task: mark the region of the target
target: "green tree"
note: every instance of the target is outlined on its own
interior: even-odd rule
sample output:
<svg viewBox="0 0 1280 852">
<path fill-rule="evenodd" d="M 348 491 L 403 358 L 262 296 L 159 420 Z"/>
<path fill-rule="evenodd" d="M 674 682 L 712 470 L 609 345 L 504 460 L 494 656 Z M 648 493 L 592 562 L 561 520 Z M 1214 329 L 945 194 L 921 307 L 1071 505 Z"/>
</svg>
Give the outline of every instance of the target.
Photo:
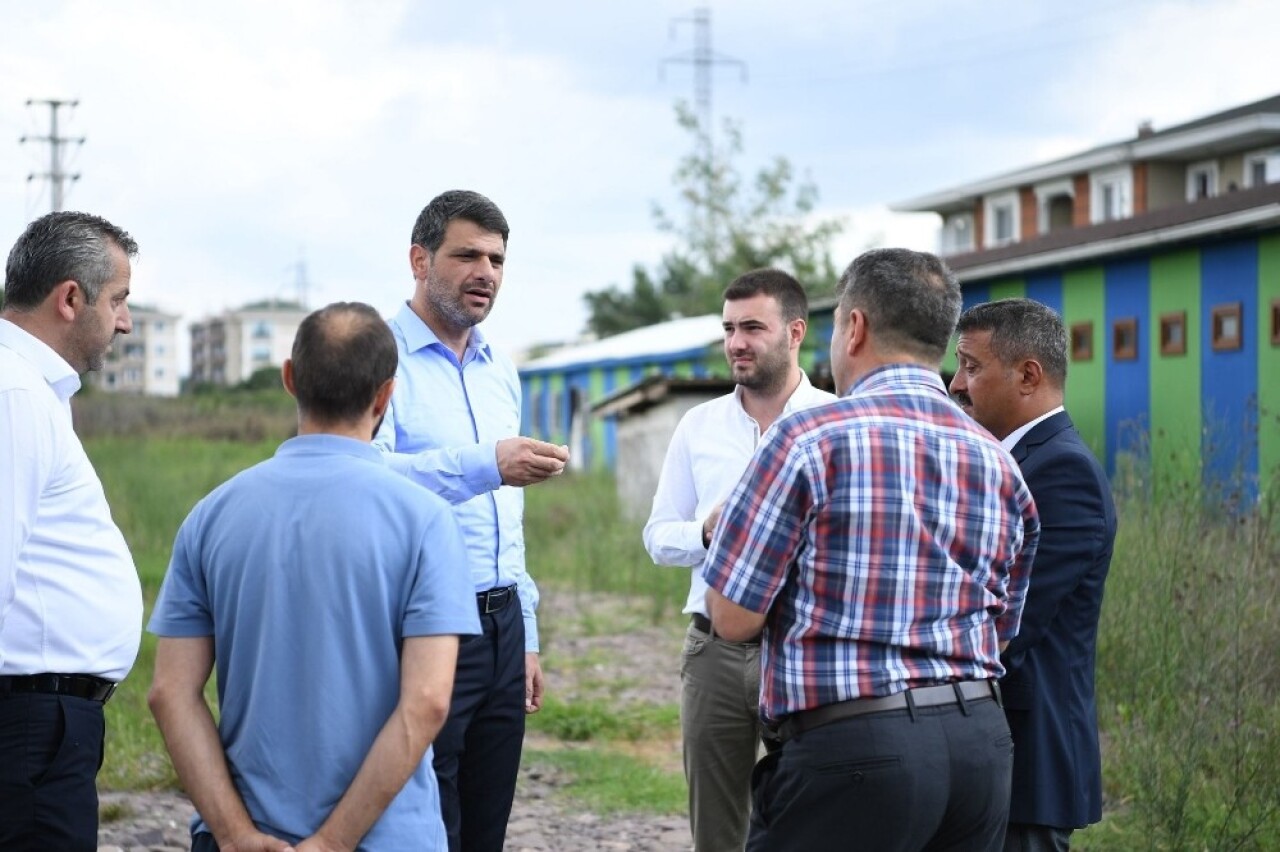
<svg viewBox="0 0 1280 852">
<path fill-rule="evenodd" d="M 741 129 L 735 121 L 724 122 L 724 145 L 717 151 L 692 110 L 684 103 L 676 106 L 677 121 L 698 143 L 693 152 L 680 160 L 673 178 L 688 215 L 682 223 L 657 204 L 652 211 L 659 230 L 678 236 L 678 245 L 665 255 L 654 270 L 634 265 L 630 290 L 615 285 L 583 296 L 589 310 L 589 330 L 603 337 L 673 318 L 719 312 L 723 290 L 733 278 L 752 269 L 769 266 L 787 269 L 814 295 L 829 295 L 837 275 L 830 256 L 830 241 L 844 229 L 841 219 L 832 218 L 810 221 L 819 194 L 811 181 L 798 181 L 791 163 L 780 155 L 748 181 L 740 174 L 736 162 L 744 150 Z"/>
</svg>

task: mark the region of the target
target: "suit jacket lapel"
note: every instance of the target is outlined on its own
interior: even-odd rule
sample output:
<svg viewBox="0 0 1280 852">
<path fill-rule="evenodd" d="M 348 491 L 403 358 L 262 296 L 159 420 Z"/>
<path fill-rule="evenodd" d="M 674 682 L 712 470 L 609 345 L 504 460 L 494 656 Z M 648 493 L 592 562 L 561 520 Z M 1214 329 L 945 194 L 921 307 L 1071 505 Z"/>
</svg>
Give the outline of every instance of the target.
<svg viewBox="0 0 1280 852">
<path fill-rule="evenodd" d="M 1016 443 L 1011 453 L 1017 463 L 1021 464 L 1028 456 L 1034 448 L 1045 443 L 1060 432 L 1073 427 L 1073 424 L 1067 412 L 1063 411 L 1041 422 L 1034 427 Z"/>
</svg>

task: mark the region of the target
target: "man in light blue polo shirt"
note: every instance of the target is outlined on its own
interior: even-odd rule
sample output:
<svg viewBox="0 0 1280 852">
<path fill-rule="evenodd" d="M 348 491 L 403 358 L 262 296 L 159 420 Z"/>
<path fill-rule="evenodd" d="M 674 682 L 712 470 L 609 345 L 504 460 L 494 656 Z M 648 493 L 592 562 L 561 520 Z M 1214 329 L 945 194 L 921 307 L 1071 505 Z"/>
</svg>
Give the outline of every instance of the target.
<svg viewBox="0 0 1280 852">
<path fill-rule="evenodd" d="M 488 198 L 470 191 L 449 191 L 430 201 L 415 223 L 409 257 L 416 287 L 413 296 L 390 321 L 400 352 L 396 391 L 386 418 L 375 439 L 393 468 L 452 503 L 463 533 L 483 636 L 461 644 L 449 720 L 436 741 L 434 758 L 451 852 L 498 852 L 502 849 L 518 772 L 526 715 L 541 707 L 542 681 L 536 623 L 537 589 L 524 568 L 523 488 L 564 471 L 568 448 L 518 436 L 522 403 L 519 379 L 512 362 L 490 346 L 476 326 L 488 316 L 502 282 L 508 232 L 505 216 Z"/>
<path fill-rule="evenodd" d="M 339 303 L 315 312 L 301 324 L 283 378 L 299 405 L 299 435 L 281 445 L 275 456 L 226 482 L 198 504 L 182 525 L 149 629 L 160 636 L 150 703 L 182 783 L 197 808 L 192 849 L 287 849 L 289 847 L 443 850 L 447 847 L 434 775 L 425 756 L 448 711 L 460 634 L 475 634 L 480 629 L 468 577 L 456 567 L 466 558 L 459 531 L 448 505 L 392 472 L 369 442 L 392 394 L 397 357 L 394 338 L 376 311 L 365 305 Z M 217 728 L 202 692 L 215 662 L 221 719 Z"/>
</svg>

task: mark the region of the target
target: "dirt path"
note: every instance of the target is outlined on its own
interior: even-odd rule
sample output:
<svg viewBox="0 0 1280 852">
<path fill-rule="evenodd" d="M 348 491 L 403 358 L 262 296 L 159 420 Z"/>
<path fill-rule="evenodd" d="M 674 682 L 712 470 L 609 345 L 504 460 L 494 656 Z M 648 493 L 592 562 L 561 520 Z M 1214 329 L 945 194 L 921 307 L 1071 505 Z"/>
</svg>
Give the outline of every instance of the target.
<svg viewBox="0 0 1280 852">
<path fill-rule="evenodd" d="M 565 699 L 606 695 L 620 702 L 641 701 L 664 705 L 679 702 L 678 657 L 683 628 L 680 616 L 668 615 L 659 626 L 652 623 L 650 603 L 600 595 L 560 594 L 544 589 L 542 609 L 544 660 L 549 689 Z M 561 793 L 567 779 L 541 766 L 523 766 L 505 848 L 511 852 L 682 852 L 692 846 L 685 816 L 625 815 L 599 816 L 575 804 Z M 176 793 L 102 793 L 104 817 L 99 836 L 99 852 L 173 852 L 190 848 L 187 822 L 193 810 L 186 798 Z M 679 743 L 663 743 L 658 745 L 660 763 L 671 768 L 679 768 Z M 543 747 L 531 738 L 528 745 Z"/>
</svg>

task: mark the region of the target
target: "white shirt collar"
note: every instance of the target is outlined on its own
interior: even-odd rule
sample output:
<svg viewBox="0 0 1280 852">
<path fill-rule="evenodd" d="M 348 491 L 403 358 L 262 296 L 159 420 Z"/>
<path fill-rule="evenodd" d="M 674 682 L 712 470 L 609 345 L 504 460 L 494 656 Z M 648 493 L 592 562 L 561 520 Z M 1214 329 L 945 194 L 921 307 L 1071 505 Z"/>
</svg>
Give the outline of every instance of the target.
<svg viewBox="0 0 1280 852">
<path fill-rule="evenodd" d="M 45 342 L 9 320 L 0 318 L 0 345 L 6 346 L 34 365 L 44 378 L 61 402 L 65 403 L 81 388 L 81 379 L 70 364 Z"/>
<path fill-rule="evenodd" d="M 1020 427 L 1012 432 L 1001 441 L 1002 446 L 1008 451 L 1012 451 L 1017 444 L 1030 430 L 1043 421 L 1065 410 L 1064 406 L 1060 405 Z"/>
</svg>

